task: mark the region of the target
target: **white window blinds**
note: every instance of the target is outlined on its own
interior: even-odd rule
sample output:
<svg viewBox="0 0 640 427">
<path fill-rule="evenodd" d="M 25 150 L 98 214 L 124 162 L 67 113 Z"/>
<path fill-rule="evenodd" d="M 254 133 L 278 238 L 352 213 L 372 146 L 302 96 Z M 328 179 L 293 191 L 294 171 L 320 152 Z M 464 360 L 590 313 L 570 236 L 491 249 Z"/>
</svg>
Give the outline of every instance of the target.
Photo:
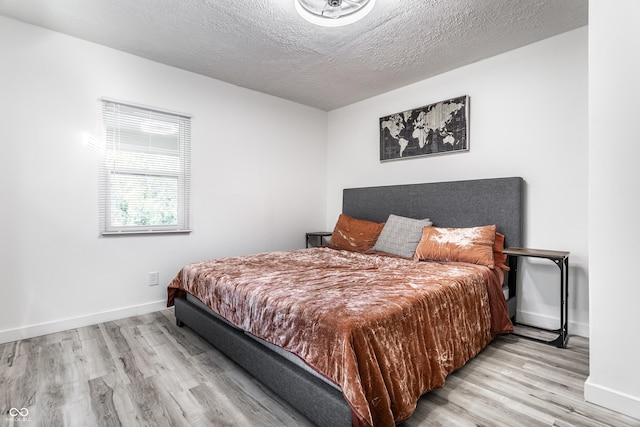
<svg viewBox="0 0 640 427">
<path fill-rule="evenodd" d="M 190 232 L 190 116 L 110 100 L 102 98 L 101 103 L 102 135 L 105 142 L 104 160 L 101 164 L 100 207 L 100 230 L 102 234 L 180 232 Z"/>
</svg>

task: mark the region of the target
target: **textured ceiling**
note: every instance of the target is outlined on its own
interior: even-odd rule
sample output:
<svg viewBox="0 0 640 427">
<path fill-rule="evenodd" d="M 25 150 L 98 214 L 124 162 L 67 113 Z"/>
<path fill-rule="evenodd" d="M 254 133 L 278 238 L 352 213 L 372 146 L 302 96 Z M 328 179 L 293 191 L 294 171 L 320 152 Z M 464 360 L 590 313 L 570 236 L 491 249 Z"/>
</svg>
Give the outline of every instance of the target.
<svg viewBox="0 0 640 427">
<path fill-rule="evenodd" d="M 360 22 L 344 27 L 327 28 L 315 26 L 298 17 L 292 0 L 31 0 L 0 0 L 0 14 L 9 17 L 254 90 L 284 98 L 324 110 L 332 110 L 524 45 L 586 25 L 588 12 L 588 0 L 378 0 L 372 12 Z"/>
</svg>

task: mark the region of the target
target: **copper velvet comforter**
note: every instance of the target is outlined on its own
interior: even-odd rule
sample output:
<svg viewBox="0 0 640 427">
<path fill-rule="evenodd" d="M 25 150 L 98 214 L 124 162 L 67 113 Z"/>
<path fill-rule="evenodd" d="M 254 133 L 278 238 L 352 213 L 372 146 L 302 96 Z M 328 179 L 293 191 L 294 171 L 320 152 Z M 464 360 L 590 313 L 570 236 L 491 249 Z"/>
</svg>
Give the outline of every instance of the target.
<svg viewBox="0 0 640 427">
<path fill-rule="evenodd" d="M 501 271 L 473 264 L 421 262 L 388 256 L 356 253 L 325 248 L 268 253 L 200 262 L 186 265 L 169 285 L 169 305 L 186 290 L 237 327 L 296 354 L 314 369 L 339 386 L 352 409 L 355 425 L 390 426 L 411 416 L 421 395 L 444 384 L 446 376 L 463 365 L 488 344 L 496 333 L 510 331 L 511 326 L 500 289 Z"/>
</svg>

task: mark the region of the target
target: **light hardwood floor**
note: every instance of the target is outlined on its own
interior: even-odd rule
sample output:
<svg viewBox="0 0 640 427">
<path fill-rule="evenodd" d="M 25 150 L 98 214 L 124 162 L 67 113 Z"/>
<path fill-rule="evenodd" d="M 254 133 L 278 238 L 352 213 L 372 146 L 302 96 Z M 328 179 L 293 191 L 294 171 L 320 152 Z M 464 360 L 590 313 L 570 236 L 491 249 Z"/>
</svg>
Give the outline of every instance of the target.
<svg viewBox="0 0 640 427">
<path fill-rule="evenodd" d="M 172 309 L 159 312 L 0 345 L 0 426 L 311 426 L 310 422 L 271 393 L 249 375 L 187 328 L 177 328 Z M 445 387 L 431 392 L 422 397 L 412 418 L 403 423 L 403 427 L 436 426 L 640 426 L 640 422 L 583 401 L 583 385 L 588 373 L 588 340 L 571 336 L 567 349 L 560 349 L 516 337 L 508 336 L 498 338 L 463 368 L 449 376 Z"/>
</svg>

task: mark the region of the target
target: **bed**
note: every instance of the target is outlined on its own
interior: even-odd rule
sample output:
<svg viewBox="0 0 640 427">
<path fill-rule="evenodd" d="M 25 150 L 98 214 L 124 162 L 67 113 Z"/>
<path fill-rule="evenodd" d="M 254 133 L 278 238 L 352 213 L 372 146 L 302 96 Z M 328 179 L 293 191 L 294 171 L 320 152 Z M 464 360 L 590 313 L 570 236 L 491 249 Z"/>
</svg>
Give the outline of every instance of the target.
<svg viewBox="0 0 640 427">
<path fill-rule="evenodd" d="M 459 368 L 488 344 L 497 333 L 508 332 L 506 327 L 494 329 L 495 293 L 488 292 L 492 281 L 500 287 L 503 281 L 498 269 L 485 263 L 427 261 L 421 262 L 383 253 L 366 253 L 323 247 L 193 263 L 181 270 L 169 287 L 169 305 L 175 304 L 176 321 L 193 329 L 315 423 L 324 426 L 373 425 L 393 425 L 411 416 L 420 394 L 443 385 L 447 374 Z M 427 229 L 440 232 L 449 228 L 483 230 L 491 225 L 504 237 L 504 246 L 522 246 L 522 178 L 515 177 L 449 182 L 344 189 L 342 216 L 380 224 L 390 220 L 390 215 L 417 219 L 428 218 L 435 227 L 427 227 L 418 248 L 426 241 Z M 515 315 L 515 270 L 504 275 L 507 288 L 501 302 L 508 318 Z M 351 301 L 351 294 L 366 293 L 366 302 Z M 288 294 L 286 304 L 277 299 L 278 294 Z M 428 286 L 420 281 L 427 276 L 433 278 Z M 215 289 L 204 286 L 210 280 L 216 282 Z M 277 268 L 286 264 L 287 275 Z"/>
</svg>

